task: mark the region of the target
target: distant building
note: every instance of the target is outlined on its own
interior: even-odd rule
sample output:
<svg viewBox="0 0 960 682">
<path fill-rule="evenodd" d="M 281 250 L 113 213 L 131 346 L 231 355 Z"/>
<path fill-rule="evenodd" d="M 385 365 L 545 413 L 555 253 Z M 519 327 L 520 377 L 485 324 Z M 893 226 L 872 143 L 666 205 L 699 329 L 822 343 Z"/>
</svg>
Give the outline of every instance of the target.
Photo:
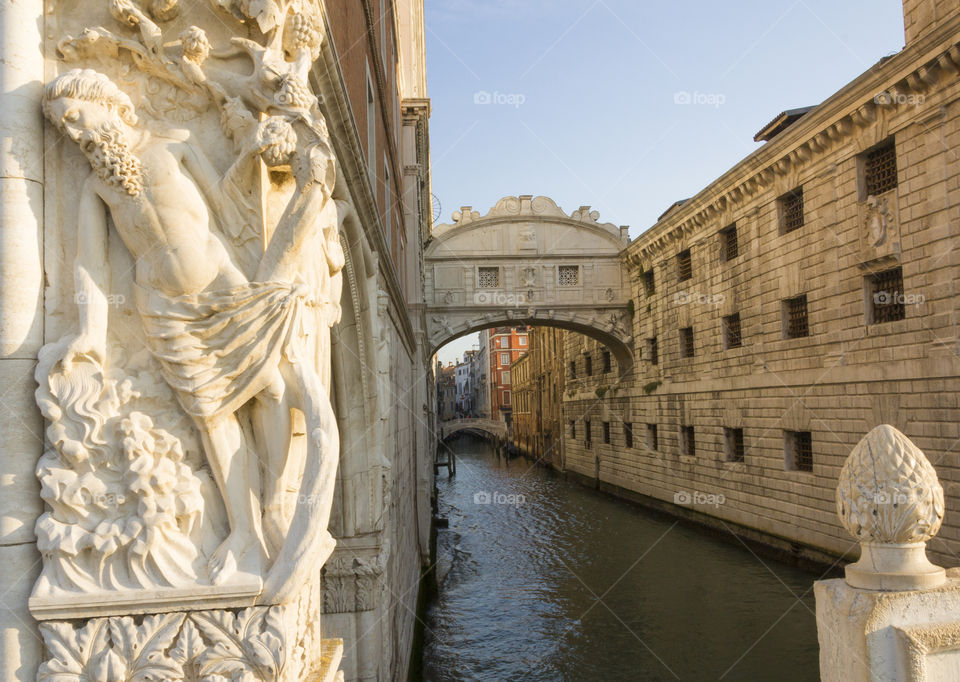
<svg viewBox="0 0 960 682">
<path fill-rule="evenodd" d="M 490 397 L 490 418 L 506 422 L 509 426 L 512 422 L 513 402 L 510 366 L 528 350 L 528 336 L 529 328 L 525 326 L 518 327 L 499 327 L 487 330 L 487 352 L 489 359 L 489 378 L 488 382 Z"/>
<path fill-rule="evenodd" d="M 463 361 L 456 364 L 456 411 L 460 417 L 475 417 L 476 393 L 476 361 L 479 351 L 471 350 L 465 352 Z"/>
<path fill-rule="evenodd" d="M 455 363 L 449 363 L 445 368 L 439 360 L 437 363 L 437 393 L 438 407 L 437 412 L 441 421 L 451 420 L 455 418 L 457 413 L 456 368 Z"/>
<path fill-rule="evenodd" d="M 489 329 L 479 332 L 479 348 L 475 364 L 475 416 L 479 418 L 490 418 L 491 412 L 489 375 L 490 362 L 489 349 Z"/>
</svg>

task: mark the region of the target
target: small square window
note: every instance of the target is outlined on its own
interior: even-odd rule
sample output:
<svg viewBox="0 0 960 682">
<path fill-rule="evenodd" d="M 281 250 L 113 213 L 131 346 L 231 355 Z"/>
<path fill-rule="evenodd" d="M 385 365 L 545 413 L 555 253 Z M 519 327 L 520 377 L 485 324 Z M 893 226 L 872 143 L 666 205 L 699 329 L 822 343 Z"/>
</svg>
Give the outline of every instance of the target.
<svg viewBox="0 0 960 682">
<path fill-rule="evenodd" d="M 612 371 L 611 353 L 605 349 L 602 353 L 603 372 L 607 373 Z"/>
<path fill-rule="evenodd" d="M 478 267 L 478 288 L 496 288 L 500 286 L 500 267 Z"/>
<path fill-rule="evenodd" d="M 802 186 L 793 190 L 781 196 L 778 201 L 780 224 L 780 233 L 785 234 L 796 230 L 804 225 L 804 203 Z"/>
<path fill-rule="evenodd" d="M 720 231 L 720 246 L 721 260 L 726 262 L 731 261 L 737 258 L 739 254 L 738 237 L 736 222 L 735 223 Z"/>
<path fill-rule="evenodd" d="M 633 435 L 632 424 L 624 422 L 623 427 L 625 448 L 633 448 Z"/>
<path fill-rule="evenodd" d="M 645 292 L 648 297 L 654 295 L 656 291 L 654 269 L 652 268 L 643 273 L 643 279 Z"/>
<path fill-rule="evenodd" d="M 685 456 L 692 457 L 696 457 L 695 438 L 694 426 L 681 426 L 681 451 Z"/>
<path fill-rule="evenodd" d="M 650 450 L 659 451 L 658 432 L 657 424 L 651 423 L 647 423 L 647 445 Z"/>
<path fill-rule="evenodd" d="M 876 196 L 896 188 L 898 183 L 896 151 L 893 139 L 892 138 L 864 154 L 862 164 L 864 179 L 864 200 L 868 196 Z"/>
<path fill-rule="evenodd" d="M 868 290 L 871 296 L 870 305 L 871 315 L 870 324 L 878 324 L 905 319 L 905 300 L 903 283 L 902 268 L 897 268 L 874 274 L 868 278 Z"/>
<path fill-rule="evenodd" d="M 728 462 L 745 462 L 744 432 L 742 428 L 724 428 L 726 457 Z"/>
<path fill-rule="evenodd" d="M 742 347 L 741 325 L 740 314 L 735 312 L 734 314 L 723 317 L 722 323 L 723 329 L 723 341 L 725 349 L 730 349 Z"/>
<path fill-rule="evenodd" d="M 783 302 L 784 332 L 785 338 L 797 338 L 809 336 L 809 328 L 807 306 L 807 298 L 805 294 L 800 296 L 788 299 Z"/>
<path fill-rule="evenodd" d="M 579 266 L 574 265 L 558 266 L 558 285 L 561 287 L 574 287 L 579 285 Z"/>
<path fill-rule="evenodd" d="M 602 422 L 603 436 L 603 442 L 606 444 L 610 444 L 611 440 L 610 433 L 610 423 L 611 422 L 607 421 Z"/>
<path fill-rule="evenodd" d="M 785 468 L 789 470 L 811 472 L 813 469 L 812 440 L 811 431 L 784 431 Z"/>
<path fill-rule="evenodd" d="M 657 337 L 647 338 L 647 356 L 651 365 L 658 365 L 658 342 Z"/>
<path fill-rule="evenodd" d="M 679 339 L 680 337 L 680 353 L 682 358 L 690 358 L 694 357 L 694 344 L 693 327 L 686 327 L 680 329 Z"/>
<path fill-rule="evenodd" d="M 685 281 L 692 278 L 692 261 L 690 249 L 686 249 L 677 254 L 677 265 L 678 281 Z"/>
</svg>

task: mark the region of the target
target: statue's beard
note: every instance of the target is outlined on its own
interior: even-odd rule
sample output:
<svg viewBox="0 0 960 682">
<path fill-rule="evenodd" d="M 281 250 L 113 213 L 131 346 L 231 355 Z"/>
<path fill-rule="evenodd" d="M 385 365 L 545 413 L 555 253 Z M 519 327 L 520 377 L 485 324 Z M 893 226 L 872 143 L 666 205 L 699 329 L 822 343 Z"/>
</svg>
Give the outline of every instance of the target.
<svg viewBox="0 0 960 682">
<path fill-rule="evenodd" d="M 87 131 L 83 134 L 79 142 L 82 150 L 100 180 L 109 186 L 119 188 L 131 196 L 138 196 L 142 190 L 142 163 L 130 150 L 123 136 L 123 131 L 119 123 L 109 122 L 96 129 Z"/>
</svg>

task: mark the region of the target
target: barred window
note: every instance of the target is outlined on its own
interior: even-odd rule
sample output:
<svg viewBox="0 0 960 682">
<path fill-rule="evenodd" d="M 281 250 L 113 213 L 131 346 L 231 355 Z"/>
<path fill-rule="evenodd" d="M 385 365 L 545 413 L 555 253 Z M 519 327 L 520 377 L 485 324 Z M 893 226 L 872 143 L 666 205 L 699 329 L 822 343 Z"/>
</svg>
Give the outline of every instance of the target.
<svg viewBox="0 0 960 682">
<path fill-rule="evenodd" d="M 584 423 L 585 437 L 585 443 L 588 448 L 591 444 L 592 436 L 591 421 L 586 419 Z"/>
<path fill-rule="evenodd" d="M 658 342 L 657 337 L 647 338 L 648 356 L 649 362 L 653 365 L 658 365 Z"/>
<path fill-rule="evenodd" d="M 656 293 L 654 269 L 652 268 L 644 272 L 643 277 L 645 292 L 647 296 L 651 296 Z"/>
<path fill-rule="evenodd" d="M 612 371 L 611 353 L 605 349 L 602 353 L 603 372 L 607 373 Z"/>
<path fill-rule="evenodd" d="M 500 267 L 478 267 L 478 288 L 496 288 L 500 286 Z"/>
<path fill-rule="evenodd" d="M 694 343 L 693 328 L 691 327 L 680 328 L 680 349 L 681 357 L 686 358 L 690 358 L 694 357 Z"/>
<path fill-rule="evenodd" d="M 736 222 L 720 231 L 721 249 L 721 261 L 731 261 L 737 258 L 739 254 L 738 241 L 738 236 Z"/>
<path fill-rule="evenodd" d="M 785 338 L 796 338 L 809 336 L 809 328 L 807 306 L 807 299 L 806 294 L 785 300 L 783 306 Z"/>
<path fill-rule="evenodd" d="M 603 442 L 606 444 L 610 444 L 611 440 L 611 436 L 610 423 L 609 421 L 602 422 L 603 436 Z"/>
<path fill-rule="evenodd" d="M 876 324 L 905 319 L 905 300 L 903 282 L 902 268 L 896 268 L 872 275 L 869 279 L 869 291 L 871 295 L 871 323 Z"/>
<path fill-rule="evenodd" d="M 623 427 L 625 448 L 634 448 L 633 440 L 633 436 L 632 423 L 624 422 Z"/>
<path fill-rule="evenodd" d="M 898 180 L 897 175 L 897 168 L 896 151 L 893 138 L 886 142 L 866 153 L 863 158 L 864 190 L 867 196 L 875 196 L 896 188 Z"/>
<path fill-rule="evenodd" d="M 681 426 L 681 452 L 688 457 L 696 457 L 695 438 L 695 432 L 693 426 Z"/>
<path fill-rule="evenodd" d="M 647 445 L 649 449 L 655 451 L 659 450 L 658 433 L 657 424 L 651 423 L 647 423 Z"/>
<path fill-rule="evenodd" d="M 730 462 L 745 462 L 745 457 L 744 436 L 742 428 L 724 428 L 726 451 L 726 459 Z"/>
<path fill-rule="evenodd" d="M 797 229 L 804 225 L 804 203 L 802 186 L 785 194 L 778 199 L 781 229 L 781 233 L 787 233 Z"/>
<path fill-rule="evenodd" d="M 813 469 L 812 438 L 811 431 L 784 431 L 785 464 L 787 470 L 811 472 Z"/>
<path fill-rule="evenodd" d="M 573 265 L 558 266 L 558 283 L 560 287 L 571 287 L 579 285 L 579 266 Z"/>
<path fill-rule="evenodd" d="M 677 265 L 678 281 L 685 281 L 692 278 L 692 261 L 690 249 L 687 249 L 677 254 Z"/>
<path fill-rule="evenodd" d="M 584 357 L 585 361 L 585 373 L 588 377 L 593 375 L 592 361 L 592 357 L 586 353 Z"/>
<path fill-rule="evenodd" d="M 735 313 L 731 315 L 723 317 L 723 334 L 724 348 L 727 349 L 737 348 L 742 346 L 741 326 L 740 313 Z"/>
</svg>

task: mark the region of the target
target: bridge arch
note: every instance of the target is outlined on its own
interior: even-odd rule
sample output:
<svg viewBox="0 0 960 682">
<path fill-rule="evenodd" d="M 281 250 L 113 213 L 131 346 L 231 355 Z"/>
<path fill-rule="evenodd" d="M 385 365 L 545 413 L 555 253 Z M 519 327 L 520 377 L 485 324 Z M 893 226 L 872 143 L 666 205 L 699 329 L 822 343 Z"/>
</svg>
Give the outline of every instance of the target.
<svg viewBox="0 0 960 682">
<path fill-rule="evenodd" d="M 507 434 L 507 428 L 505 423 L 501 421 L 488 419 L 457 419 L 455 420 L 450 420 L 440 423 L 440 440 L 442 441 L 457 433 L 466 432 L 482 432 L 496 438 L 505 438 Z"/>
<path fill-rule="evenodd" d="M 599 214 L 585 205 L 568 215 L 550 198 L 526 196 L 504 198 L 484 217 L 467 206 L 453 214 L 454 224 L 437 225 L 424 251 L 427 328 L 432 352 L 460 336 L 496 326 L 539 325 L 569 329 L 597 339 L 611 350 L 623 373 L 633 365 L 632 323 L 629 276 L 619 253 L 629 242 L 627 228 L 598 222 Z"/>
</svg>

